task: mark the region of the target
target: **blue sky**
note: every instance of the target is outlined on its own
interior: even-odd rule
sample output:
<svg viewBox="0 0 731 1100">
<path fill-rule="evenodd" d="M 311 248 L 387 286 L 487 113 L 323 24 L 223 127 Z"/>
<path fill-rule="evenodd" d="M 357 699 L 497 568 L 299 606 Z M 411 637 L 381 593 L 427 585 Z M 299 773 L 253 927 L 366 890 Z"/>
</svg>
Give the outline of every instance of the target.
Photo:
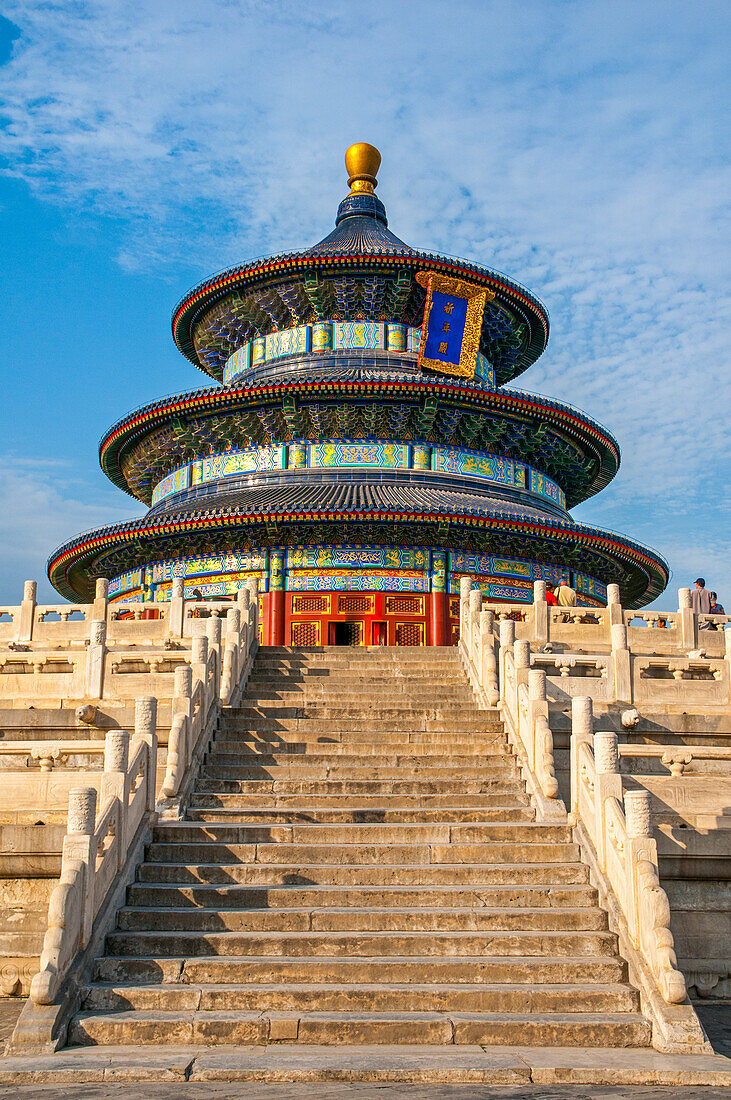
<svg viewBox="0 0 731 1100">
<path fill-rule="evenodd" d="M 624 456 L 619 475 L 606 491 L 573 512 L 578 519 L 624 532 L 659 548 L 673 567 L 672 592 L 657 603 L 676 607 L 673 590 L 701 573 L 731 606 L 729 550 L 729 255 L 728 64 L 731 6 L 727 1 L 607 0 L 408 0 L 364 3 L 221 0 L 64 0 L 5 0 L 0 26 L 0 207 L 3 411 L 0 445 L 0 601 L 17 602 L 23 579 L 38 577 L 42 599 L 55 599 L 45 577 L 45 558 L 54 547 L 78 531 L 141 513 L 140 507 L 109 484 L 98 469 L 97 442 L 107 426 L 140 403 L 204 384 L 205 378 L 173 348 L 169 312 L 187 288 L 214 271 L 267 252 L 310 245 L 328 230 L 346 190 L 343 151 L 354 140 L 370 140 L 383 151 L 379 190 L 395 232 L 411 244 L 473 259 L 512 275 L 540 297 L 552 315 L 549 349 L 516 385 L 573 403 L 607 426 L 618 439 Z"/>
</svg>

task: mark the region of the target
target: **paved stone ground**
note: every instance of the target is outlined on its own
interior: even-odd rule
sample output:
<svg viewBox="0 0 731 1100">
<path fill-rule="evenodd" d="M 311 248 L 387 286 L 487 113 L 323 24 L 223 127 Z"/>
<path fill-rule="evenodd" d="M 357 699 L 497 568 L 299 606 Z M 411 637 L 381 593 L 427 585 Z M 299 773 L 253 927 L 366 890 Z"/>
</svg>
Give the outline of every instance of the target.
<svg viewBox="0 0 731 1100">
<path fill-rule="evenodd" d="M 6 1043 L 10 1038 L 25 1001 L 20 998 L 0 998 L 0 1053 L 3 1051 Z"/>
<path fill-rule="evenodd" d="M 675 1088 L 635 1086 L 565 1086 L 545 1087 L 433 1086 L 389 1084 L 288 1084 L 224 1083 L 207 1082 L 198 1084 L 81 1085 L 29 1086 L 0 1088 L 0 1097 L 17 1097 L 21 1100 L 47 1100 L 63 1096 L 65 1100 L 166 1100 L 342 1100 L 487 1100 L 728 1100 L 730 1091 L 717 1088 L 691 1087 Z"/>
<path fill-rule="evenodd" d="M 731 1058 L 731 1004 L 711 1003 L 696 1003 L 695 1008 L 703 1026 L 716 1053 Z"/>
</svg>

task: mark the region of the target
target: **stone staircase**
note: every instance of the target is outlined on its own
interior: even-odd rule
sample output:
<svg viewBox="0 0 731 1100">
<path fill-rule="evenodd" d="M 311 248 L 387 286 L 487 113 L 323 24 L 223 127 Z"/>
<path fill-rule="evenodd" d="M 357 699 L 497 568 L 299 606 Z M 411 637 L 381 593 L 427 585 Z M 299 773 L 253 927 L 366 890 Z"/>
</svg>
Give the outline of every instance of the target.
<svg viewBox="0 0 731 1100">
<path fill-rule="evenodd" d="M 639 1001 L 567 826 L 536 824 L 497 712 L 477 709 L 455 649 L 268 649 L 260 649 L 242 707 L 225 711 L 184 821 L 159 823 L 87 989 L 69 1033 L 70 1044 L 380 1044 L 644 1047 L 650 1043 L 650 1026 L 639 1012 Z"/>
</svg>

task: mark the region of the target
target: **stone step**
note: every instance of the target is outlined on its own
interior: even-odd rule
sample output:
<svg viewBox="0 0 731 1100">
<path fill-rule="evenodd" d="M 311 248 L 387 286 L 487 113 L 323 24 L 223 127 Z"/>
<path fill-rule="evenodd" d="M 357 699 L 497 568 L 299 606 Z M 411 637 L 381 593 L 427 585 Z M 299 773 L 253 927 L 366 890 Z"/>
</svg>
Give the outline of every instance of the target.
<svg viewBox="0 0 731 1100">
<path fill-rule="evenodd" d="M 316 795 L 320 793 L 325 797 L 337 795 L 357 797 L 362 795 L 373 796 L 390 795 L 395 796 L 410 795 L 427 797 L 437 795 L 457 795 L 461 797 L 514 790 L 517 780 L 517 768 L 512 774 L 497 773 L 479 778 L 462 780 L 457 783 L 451 778 L 407 779 L 403 778 L 359 779 L 338 778 L 302 779 L 280 777 L 260 778 L 210 777 L 203 775 L 196 784 L 196 790 L 200 793 L 242 793 L 254 795 Z"/>
<path fill-rule="evenodd" d="M 352 807 L 348 809 L 326 808 L 250 808 L 247 795 L 197 795 L 193 794 L 187 816 L 191 821 L 222 822 L 239 821 L 244 817 L 248 822 L 265 821 L 273 824 L 320 823 L 411 823 L 467 822 L 500 821 L 533 821 L 535 812 L 527 805 L 508 806 L 504 804 L 466 808 L 439 807 L 431 809 L 401 807 L 385 808 L 382 803 L 371 808 Z"/>
<path fill-rule="evenodd" d="M 274 701 L 264 704 L 253 702 L 240 708 L 235 719 L 221 719 L 225 722 L 236 721 L 239 725 L 250 726 L 259 720 L 298 720 L 340 722 L 349 724 L 353 720 L 360 722 L 410 724 L 431 721 L 449 723 L 465 721 L 465 705 L 441 706 L 433 704 L 427 707 L 407 705 L 395 706 L 391 700 L 389 706 L 372 696 L 370 706 L 359 703 L 351 705 L 340 704 L 335 693 L 332 701 L 293 705 Z M 479 719 L 479 712 L 470 719 L 476 723 Z"/>
<path fill-rule="evenodd" d="M 438 755 L 448 750 L 455 756 L 483 757 L 489 755 L 510 755 L 503 734 L 480 735 L 469 740 L 458 741 L 452 740 L 435 743 L 424 741 L 402 741 L 395 738 L 375 741 L 353 737 L 336 742 L 320 736 L 315 740 L 285 740 L 275 735 L 254 739 L 234 734 L 217 733 L 212 744 L 212 751 L 224 754 L 231 753 L 256 756 L 273 753 L 286 753 L 299 756 L 328 752 L 331 757 L 344 755 L 379 756 L 385 751 L 397 756 L 408 755 L 422 756 L 429 755 Z"/>
<path fill-rule="evenodd" d="M 463 1013 L 313 1013 L 300 1013 L 290 1024 L 290 1038 L 300 1044 L 324 1045 L 381 1044 L 445 1044 L 549 1046 L 647 1046 L 650 1041 L 650 1026 L 641 1016 L 631 1013 L 537 1013 L 533 1014 Z M 73 1044 L 155 1044 L 163 1034 L 168 1043 L 266 1044 L 273 1024 L 273 1038 L 282 1033 L 280 1021 L 264 1013 L 229 1013 L 197 1012 L 177 1014 L 152 1012 L 81 1013 L 71 1022 L 68 1041 Z"/>
<path fill-rule="evenodd" d="M 305 886 L 270 886 L 223 885 L 218 887 L 203 885 L 163 885 L 135 882 L 127 888 L 127 904 L 132 908 L 169 906 L 173 908 L 212 909 L 224 912 L 231 908 L 276 910 L 294 908 L 377 907 L 416 908 L 435 906 L 440 908 L 473 907 L 480 913 L 482 908 L 551 910 L 598 908 L 596 890 L 588 885 L 462 886 L 424 887 L 390 886 L 371 887 Z"/>
<path fill-rule="evenodd" d="M 586 931 L 607 930 L 607 916 L 601 909 L 536 908 L 476 909 L 471 907 L 449 908 L 359 908 L 354 906 L 345 908 L 227 909 L 177 908 L 168 905 L 159 908 L 127 906 L 119 910 L 117 927 L 119 931 L 265 931 L 421 931 Z"/>
<path fill-rule="evenodd" d="M 473 715 L 467 709 L 456 709 L 450 714 L 442 713 L 441 717 L 424 717 L 420 711 L 403 712 L 403 717 L 382 718 L 377 716 L 339 716 L 277 718 L 271 717 L 266 718 L 243 716 L 234 719 L 224 717 L 220 718 L 220 728 L 245 732 L 273 733 L 277 731 L 303 733 L 327 733 L 340 731 L 340 723 L 346 723 L 347 731 L 398 733 L 441 732 L 456 736 L 478 733 L 502 732 L 502 726 L 493 720 L 481 717 L 481 711 Z"/>
<path fill-rule="evenodd" d="M 517 765 L 513 759 L 489 758 L 479 765 L 458 767 L 440 766 L 437 757 L 429 767 L 404 763 L 399 766 L 370 764 L 366 765 L 350 765 L 333 762 L 323 765 L 301 763 L 285 765 L 249 762 L 234 765 L 204 764 L 201 771 L 201 778 L 196 789 L 206 790 L 205 781 L 214 779 L 246 781 L 269 777 L 273 780 L 288 779 L 330 779 L 348 783 L 359 780 L 402 780 L 409 778 L 427 785 L 431 780 L 444 782 L 450 781 L 453 789 L 472 779 L 478 783 L 485 781 L 483 777 L 510 777 L 516 775 Z"/>
<path fill-rule="evenodd" d="M 418 812 L 423 806 L 425 813 L 443 811 L 472 813 L 476 810 L 505 807 L 506 812 L 516 806 L 530 808 L 527 797 L 515 783 L 492 784 L 491 792 L 463 795 L 454 793 L 442 794 L 335 794 L 318 797 L 312 794 L 252 794 L 236 792 L 201 793 L 192 795 L 193 799 L 202 800 L 196 804 L 203 806 L 206 799 L 212 799 L 211 805 L 237 807 L 247 811 L 244 816 L 265 814 L 269 809 L 273 813 L 289 809 L 315 815 L 319 813 L 380 810 L 385 814 L 405 810 Z"/>
<path fill-rule="evenodd" d="M 509 843 L 497 842 L 493 844 L 420 843 L 306 843 L 268 842 L 239 844 L 233 843 L 184 843 L 170 844 L 152 843 L 147 847 L 146 858 L 149 862 L 178 864 L 211 863 L 255 864 L 260 866 L 337 864 L 351 867 L 387 864 L 435 866 L 454 864 L 470 865 L 527 862 L 568 864 L 579 860 L 578 845 L 559 843 Z"/>
<path fill-rule="evenodd" d="M 342 705 L 361 705 L 367 708 L 373 704 L 373 686 L 351 685 L 348 690 L 325 683 L 306 683 L 299 685 L 270 681 L 255 683 L 248 681 L 247 694 L 238 710 L 243 710 L 251 703 L 270 705 L 307 705 L 311 703 L 320 705 L 331 700 L 337 701 Z M 437 694 L 431 681 L 415 685 L 410 681 L 405 681 L 400 687 L 388 686 L 388 698 L 391 705 L 415 707 L 434 706 L 437 700 L 441 705 L 457 703 L 474 706 L 474 696 L 466 685 L 456 681 L 448 687 L 441 684 Z"/>
<path fill-rule="evenodd" d="M 213 885 L 234 884 L 266 886 L 277 885 L 419 886 L 468 885 L 474 889 L 502 885 L 543 884 L 547 882 L 557 885 L 588 883 L 588 867 L 577 862 L 502 864 L 465 863 L 418 865 L 376 863 L 367 865 L 286 863 L 265 865 L 253 863 L 199 863 L 187 865 L 171 862 L 155 862 L 147 860 L 137 869 L 140 882 L 188 884 L 200 883 Z"/>
<path fill-rule="evenodd" d="M 478 752 L 491 745 L 501 745 L 504 752 L 510 753 L 503 729 L 468 734 L 460 737 L 451 732 L 402 731 L 392 732 L 354 731 L 349 730 L 309 733 L 305 731 L 288 736 L 277 731 L 260 732 L 235 729 L 229 730 L 218 729 L 215 735 L 215 743 L 222 744 L 247 745 L 255 748 L 262 746 L 304 746 L 306 752 L 308 746 L 330 746 L 336 753 L 339 747 L 356 748 L 360 751 L 381 751 L 382 747 L 404 746 L 404 751 L 439 752 L 445 747 L 463 748 L 470 753 L 474 749 Z"/>
<path fill-rule="evenodd" d="M 488 984 L 360 984 L 356 985 L 328 984 L 174 985 L 156 986 L 98 983 L 86 987 L 82 995 L 83 1011 L 99 1013 L 127 1011 L 198 1012 L 414 1012 L 538 1013 L 542 1012 L 581 1013 L 635 1013 L 639 1011 L 639 994 L 629 986 L 619 983 L 603 985 L 581 984 L 546 986 Z"/>
<path fill-rule="evenodd" d="M 410 754 L 400 755 L 384 748 L 378 753 L 301 753 L 277 752 L 261 753 L 237 752 L 233 746 L 229 746 L 227 751 L 222 751 L 214 741 L 210 752 L 206 753 L 204 767 L 239 767 L 246 768 L 287 767 L 352 768 L 356 769 L 379 767 L 419 769 L 429 770 L 435 767 L 458 769 L 483 769 L 486 763 L 508 765 L 504 752 L 497 749 L 491 752 L 487 751 L 480 755 L 474 754 L 461 756 L 436 753 L 425 755 Z"/>
<path fill-rule="evenodd" d="M 402 824 L 367 823 L 344 825 L 310 823 L 289 825 L 254 823 L 210 824 L 186 821 L 160 823 L 153 828 L 152 841 L 154 846 L 171 845 L 177 849 L 184 844 L 202 845 L 210 841 L 216 845 L 302 844 L 342 846 L 379 844 L 392 845 L 495 845 L 499 843 L 528 846 L 532 850 L 532 845 L 565 845 L 571 843 L 571 828 L 566 825 L 547 825 L 540 822 L 443 824 L 408 823 Z"/>
<path fill-rule="evenodd" d="M 460 664 L 460 657 L 456 647 L 435 647 L 361 646 L 329 646 L 322 645 L 309 647 L 281 646 L 261 646 L 257 653 L 257 663 L 269 660 L 284 660 L 312 662 L 322 660 L 329 664 L 341 658 L 366 659 L 379 659 L 385 662 L 400 663 L 411 660 L 427 664 L 451 663 Z"/>
<path fill-rule="evenodd" d="M 157 990 L 168 984 L 333 984 L 354 986 L 358 984 L 498 984 L 538 986 L 564 984 L 585 984 L 602 985 L 627 982 L 627 964 L 616 956 L 540 957 L 479 955 L 442 957 L 438 956 L 305 957 L 247 956 L 117 956 L 108 954 L 95 961 L 93 981 L 129 985 L 146 984 Z"/>
<path fill-rule="evenodd" d="M 111 954 L 138 956 L 266 955 L 299 957 L 343 955 L 359 957 L 399 955 L 423 957 L 450 955 L 484 955 L 487 947 L 492 955 L 544 956 L 611 955 L 616 952 L 616 935 L 607 931 L 491 931 L 485 934 L 469 931 L 389 932 L 367 931 L 291 933 L 287 932 L 217 932 L 195 933 L 155 931 L 113 931 L 106 936 L 107 949 Z"/>
</svg>

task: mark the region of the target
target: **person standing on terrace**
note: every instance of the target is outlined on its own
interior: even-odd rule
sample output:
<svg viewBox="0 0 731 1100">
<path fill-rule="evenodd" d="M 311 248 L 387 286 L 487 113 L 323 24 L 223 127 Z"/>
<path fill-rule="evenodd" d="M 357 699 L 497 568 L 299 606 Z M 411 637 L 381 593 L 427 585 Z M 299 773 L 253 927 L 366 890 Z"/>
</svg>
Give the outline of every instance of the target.
<svg viewBox="0 0 731 1100">
<path fill-rule="evenodd" d="M 567 578 L 562 577 L 556 592 L 557 601 L 560 606 L 567 607 L 575 607 L 577 604 L 577 594 L 575 589 L 570 586 Z"/>
</svg>

